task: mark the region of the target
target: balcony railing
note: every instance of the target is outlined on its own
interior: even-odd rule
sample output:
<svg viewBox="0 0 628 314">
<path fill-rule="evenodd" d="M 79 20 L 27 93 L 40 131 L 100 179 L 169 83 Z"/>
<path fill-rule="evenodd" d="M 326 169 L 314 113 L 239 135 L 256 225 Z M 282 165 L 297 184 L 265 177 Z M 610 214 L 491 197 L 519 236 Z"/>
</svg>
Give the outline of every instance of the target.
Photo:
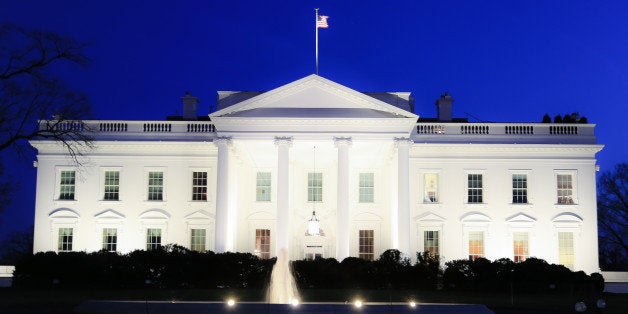
<svg viewBox="0 0 628 314">
<path fill-rule="evenodd" d="M 594 124 L 562 124 L 528 123 L 430 123 L 422 123 L 420 122 L 416 124 L 416 132 L 420 135 L 424 134 L 437 135 L 571 135 L 575 136 L 582 135 L 593 135 Z"/>
<path fill-rule="evenodd" d="M 187 133 L 206 134 L 215 132 L 215 127 L 212 122 L 208 121 L 141 121 L 87 120 L 79 122 L 75 121 L 64 121 L 58 122 L 54 120 L 43 120 L 38 123 L 41 130 L 47 129 L 51 129 L 63 131 L 69 130 L 92 131 L 96 137 L 107 137 L 117 134 L 126 136 L 121 134 L 134 135 L 138 135 L 150 133 L 172 134 L 173 135 Z"/>
</svg>

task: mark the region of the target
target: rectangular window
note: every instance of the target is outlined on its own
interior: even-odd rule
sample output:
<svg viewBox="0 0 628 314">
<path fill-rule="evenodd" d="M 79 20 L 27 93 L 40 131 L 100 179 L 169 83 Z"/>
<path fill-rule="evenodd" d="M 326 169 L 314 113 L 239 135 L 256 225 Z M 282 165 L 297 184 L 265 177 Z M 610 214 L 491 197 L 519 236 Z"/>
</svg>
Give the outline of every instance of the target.
<svg viewBox="0 0 628 314">
<path fill-rule="evenodd" d="M 439 203 L 438 196 L 438 173 L 424 173 L 424 203 Z"/>
<path fill-rule="evenodd" d="M 105 171 L 104 188 L 104 200 L 119 200 L 119 179 L 120 171 Z"/>
<path fill-rule="evenodd" d="M 271 172 L 258 172 L 256 179 L 256 201 L 271 201 Z"/>
<path fill-rule="evenodd" d="M 160 248 L 162 239 L 161 236 L 161 229 L 155 228 L 148 228 L 147 231 L 146 250 L 154 250 Z"/>
<path fill-rule="evenodd" d="M 439 231 L 424 231 L 424 251 L 429 253 L 432 257 L 439 258 Z"/>
<path fill-rule="evenodd" d="M 58 233 L 58 252 L 65 252 L 72 251 L 73 243 L 73 228 L 59 228 Z"/>
<path fill-rule="evenodd" d="M 374 202 L 374 173 L 359 173 L 359 203 L 370 203 Z"/>
<path fill-rule="evenodd" d="M 522 262 L 526 260 L 529 256 L 529 247 L 528 232 L 514 232 L 513 236 L 514 262 Z"/>
<path fill-rule="evenodd" d="M 574 251 L 573 232 L 558 232 L 559 250 L 559 263 L 572 270 L 574 270 Z"/>
<path fill-rule="evenodd" d="M 75 171 L 71 170 L 64 171 L 60 171 L 60 187 L 59 200 L 75 200 Z"/>
<path fill-rule="evenodd" d="M 205 251 L 206 249 L 206 230 L 204 229 L 191 229 L 191 240 L 190 249 L 194 251 L 201 252 Z"/>
<path fill-rule="evenodd" d="M 474 231 L 469 233 L 469 244 L 468 242 L 469 249 L 469 253 L 468 255 L 470 260 L 475 260 L 484 257 L 484 231 Z"/>
<path fill-rule="evenodd" d="M 560 204 L 573 204 L 573 191 L 572 174 L 557 174 L 557 198 L 558 196 L 557 203 Z"/>
<path fill-rule="evenodd" d="M 483 203 L 483 189 L 482 174 L 468 174 L 468 203 Z"/>
<path fill-rule="evenodd" d="M 260 258 L 265 259 L 270 259 L 270 229 L 256 229 L 255 238 L 255 249 L 254 253 Z"/>
<path fill-rule="evenodd" d="M 106 251 L 113 252 L 117 251 L 117 229 L 115 228 L 103 228 L 102 247 L 102 249 Z"/>
<path fill-rule="evenodd" d="M 308 175 L 308 202 L 322 202 L 322 173 L 317 173 L 309 172 Z"/>
<path fill-rule="evenodd" d="M 527 188 L 527 174 L 512 174 L 512 204 L 524 204 L 528 203 Z"/>
<path fill-rule="evenodd" d="M 192 201 L 207 201 L 207 172 L 198 172 L 194 171 L 192 174 Z"/>
<path fill-rule="evenodd" d="M 374 255 L 374 230 L 359 230 L 359 256 L 357 257 L 367 260 L 373 261 L 375 256 Z"/>
<path fill-rule="evenodd" d="M 163 200 L 163 172 L 154 171 L 156 172 L 151 171 L 148 175 L 148 200 L 159 200 L 159 201 Z"/>
</svg>

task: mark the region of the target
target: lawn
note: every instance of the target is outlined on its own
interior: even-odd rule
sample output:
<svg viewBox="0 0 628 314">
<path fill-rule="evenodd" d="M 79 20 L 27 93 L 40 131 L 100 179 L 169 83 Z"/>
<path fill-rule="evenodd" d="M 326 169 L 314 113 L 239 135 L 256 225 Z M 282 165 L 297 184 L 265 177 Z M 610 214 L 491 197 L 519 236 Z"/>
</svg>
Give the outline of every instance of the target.
<svg viewBox="0 0 628 314">
<path fill-rule="evenodd" d="M 22 290 L 6 288 L 0 290 L 0 313 L 70 313 L 73 307 L 85 300 L 158 300 L 191 301 L 222 301 L 230 297 L 234 297 L 241 301 L 256 301 L 263 302 L 265 298 L 265 291 L 253 289 L 240 290 L 226 289 L 211 289 L 201 290 L 193 289 L 179 290 L 157 289 L 113 290 L 39 290 L 34 289 Z M 357 298 L 371 302 L 405 302 L 413 300 L 419 303 L 464 303 L 485 304 L 497 313 L 573 313 L 573 304 L 577 301 L 570 297 L 555 295 L 516 295 L 511 298 L 510 293 L 498 294 L 478 293 L 466 292 L 430 291 L 424 292 L 418 291 L 366 290 L 320 290 L 310 289 L 302 292 L 302 300 L 306 302 L 322 301 L 337 302 L 351 301 Z M 604 294 L 608 308 L 602 313 L 624 313 L 628 305 L 628 296 L 619 294 Z M 595 313 L 594 309 L 590 308 L 588 313 Z"/>
</svg>

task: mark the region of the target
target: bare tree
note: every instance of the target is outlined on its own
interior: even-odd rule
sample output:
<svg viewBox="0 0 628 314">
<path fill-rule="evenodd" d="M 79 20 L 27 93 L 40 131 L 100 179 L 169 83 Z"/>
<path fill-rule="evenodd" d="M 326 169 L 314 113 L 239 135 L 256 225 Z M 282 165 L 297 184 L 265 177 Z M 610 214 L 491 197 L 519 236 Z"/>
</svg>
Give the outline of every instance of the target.
<svg viewBox="0 0 628 314">
<path fill-rule="evenodd" d="M 75 161 L 80 164 L 78 157 L 87 149 L 92 148 L 92 138 L 88 128 L 81 122 L 90 115 L 90 105 L 86 96 L 73 90 L 62 82 L 54 73 L 65 70 L 67 66 L 85 67 L 90 61 L 84 54 L 85 44 L 68 37 L 49 32 L 27 29 L 11 24 L 2 24 L 0 28 L 0 152 L 12 147 L 19 155 L 27 152 L 29 140 L 41 138 L 55 140 L 66 148 Z M 1 176 L 0 181 L 5 182 L 6 176 Z M 0 203 L 0 212 L 4 209 Z"/>
<path fill-rule="evenodd" d="M 68 65 L 86 66 L 90 60 L 82 53 L 86 45 L 71 38 L 58 35 L 54 33 L 26 29 L 10 24 L 4 24 L 0 29 L 0 151 L 13 147 L 18 149 L 30 139 L 40 138 L 55 139 L 64 145 L 73 157 L 79 156 L 82 149 L 91 147 L 92 139 L 81 121 L 87 118 L 90 112 L 90 105 L 86 96 L 69 88 L 59 79 L 52 75 L 52 72 L 62 70 L 59 66 Z"/>
<path fill-rule="evenodd" d="M 606 266 L 605 270 L 621 268 L 628 271 L 628 164 L 624 163 L 620 163 L 615 167 L 614 171 L 609 171 L 602 173 L 599 180 L 598 189 L 598 219 L 601 262 L 603 269 Z"/>
</svg>

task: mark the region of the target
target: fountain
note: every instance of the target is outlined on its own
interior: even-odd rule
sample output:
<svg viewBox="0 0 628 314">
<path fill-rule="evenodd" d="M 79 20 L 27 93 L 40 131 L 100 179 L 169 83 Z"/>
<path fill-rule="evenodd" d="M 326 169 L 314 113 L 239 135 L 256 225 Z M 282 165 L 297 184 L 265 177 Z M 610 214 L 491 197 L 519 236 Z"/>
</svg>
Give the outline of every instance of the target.
<svg viewBox="0 0 628 314">
<path fill-rule="evenodd" d="M 279 253 L 275 264 L 272 271 L 268 294 L 269 294 L 269 302 L 277 304 L 294 304 L 293 302 L 298 302 L 299 300 L 298 290 L 290 269 L 290 261 L 286 250 L 282 249 Z"/>
</svg>

